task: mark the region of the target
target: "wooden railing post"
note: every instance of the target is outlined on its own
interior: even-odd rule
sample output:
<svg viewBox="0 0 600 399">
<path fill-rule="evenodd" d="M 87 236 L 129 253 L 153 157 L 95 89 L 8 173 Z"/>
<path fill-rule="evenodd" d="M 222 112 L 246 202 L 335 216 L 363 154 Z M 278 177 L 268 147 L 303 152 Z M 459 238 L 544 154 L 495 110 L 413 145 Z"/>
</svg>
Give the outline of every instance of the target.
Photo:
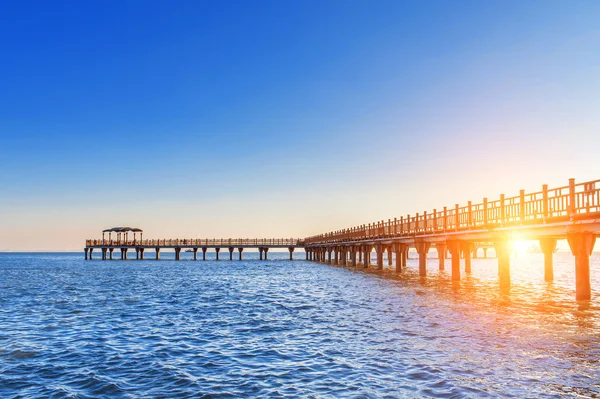
<svg viewBox="0 0 600 399">
<path fill-rule="evenodd" d="M 569 182 L 569 217 L 571 218 L 575 215 L 576 211 L 575 196 L 575 179 L 570 177 Z"/>
<path fill-rule="evenodd" d="M 468 201 L 468 227 L 470 228 L 473 224 L 473 216 L 472 205 L 472 201 Z"/>
<path fill-rule="evenodd" d="M 524 222 L 525 218 L 525 192 L 524 190 L 520 190 L 520 208 L 519 206 L 520 220 L 521 224 Z"/>
<path fill-rule="evenodd" d="M 445 233 L 447 230 L 447 208 L 448 207 L 444 206 L 443 211 L 443 229 Z"/>
<path fill-rule="evenodd" d="M 488 220 L 488 207 L 487 198 L 483 198 L 483 224 L 485 228 L 487 228 Z"/>
<path fill-rule="evenodd" d="M 419 230 L 419 213 L 416 213 L 415 218 L 415 231 L 413 232 L 417 233 Z"/>
<path fill-rule="evenodd" d="M 505 221 L 505 212 L 506 214 L 505 205 L 505 196 L 506 195 L 502 194 L 500 196 L 500 224 L 503 225 L 504 225 Z"/>
<path fill-rule="evenodd" d="M 459 209 L 459 204 L 455 204 L 455 230 L 459 230 L 460 226 Z"/>
<path fill-rule="evenodd" d="M 433 220 L 432 227 L 434 232 L 437 231 L 437 211 L 435 208 L 433 211 Z"/>
<path fill-rule="evenodd" d="M 545 184 L 542 187 L 543 197 L 542 210 L 544 223 L 548 219 L 549 215 L 548 202 L 548 186 L 549 185 Z"/>
</svg>

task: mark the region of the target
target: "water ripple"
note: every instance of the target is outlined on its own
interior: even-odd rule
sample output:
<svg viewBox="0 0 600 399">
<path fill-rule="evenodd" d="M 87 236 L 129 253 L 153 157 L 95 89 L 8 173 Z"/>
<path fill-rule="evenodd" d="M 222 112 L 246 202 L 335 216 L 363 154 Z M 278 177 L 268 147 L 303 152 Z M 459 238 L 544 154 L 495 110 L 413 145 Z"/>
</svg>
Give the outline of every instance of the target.
<svg viewBox="0 0 600 399">
<path fill-rule="evenodd" d="M 405 273 L 362 271 L 298 261 L 285 261 L 286 253 L 271 261 L 202 262 L 170 261 L 122 262 L 84 262 L 79 254 L 0 254 L 0 398 L 128 398 L 151 397 L 237 398 L 241 397 L 298 398 L 393 398 L 600 397 L 600 308 L 598 300 L 578 305 L 574 300 L 572 259 L 557 255 L 554 284 L 542 283 L 536 258 L 515 261 L 511 293 L 503 293 L 497 288 L 495 260 L 473 260 L 474 272 L 455 285 L 446 272 L 432 271 L 427 279 L 419 278 L 414 259 Z M 598 270 L 600 258 L 592 257 L 592 271 Z M 593 288 L 600 285 L 599 277 L 594 275 Z"/>
</svg>

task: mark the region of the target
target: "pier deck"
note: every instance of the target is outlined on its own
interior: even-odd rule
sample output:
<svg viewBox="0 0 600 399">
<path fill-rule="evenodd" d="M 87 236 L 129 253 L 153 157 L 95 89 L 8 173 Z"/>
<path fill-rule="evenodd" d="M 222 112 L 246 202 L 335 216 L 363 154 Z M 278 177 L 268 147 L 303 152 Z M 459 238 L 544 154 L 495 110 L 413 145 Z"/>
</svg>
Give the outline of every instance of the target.
<svg viewBox="0 0 600 399">
<path fill-rule="evenodd" d="M 478 248 L 484 248 L 484 258 L 488 248 L 494 247 L 498 263 L 500 288 L 510 288 L 510 266 L 511 240 L 537 240 L 544 255 L 544 277 L 546 281 L 553 281 L 553 257 L 558 239 L 566 239 L 575 258 L 576 296 L 577 300 L 589 300 L 591 295 L 589 258 L 600 230 L 600 179 L 577 184 L 570 178 L 568 185 L 550 189 L 544 184 L 541 191 L 526 193 L 522 189 L 518 196 L 507 197 L 503 194 L 493 202 L 484 197 L 481 203 L 468 202 L 466 206 L 454 206 L 399 218 L 390 219 L 334 231 L 302 239 L 165 239 L 143 240 L 141 229 L 123 227 L 104 230 L 102 240 L 86 240 L 85 259 L 91 259 L 94 249 L 102 250 L 102 259 L 113 258 L 114 249 L 121 250 L 121 259 L 126 259 L 129 248 L 136 250 L 136 259 L 144 259 L 145 249 L 154 249 L 159 260 L 161 248 L 175 249 L 176 260 L 180 259 L 181 249 L 192 249 L 195 260 L 200 249 L 205 260 L 208 249 L 214 249 L 218 260 L 221 249 L 227 248 L 231 260 L 237 248 L 241 260 L 244 248 L 258 248 L 261 259 L 267 259 L 269 248 L 288 248 L 292 260 L 294 248 L 304 248 L 307 260 L 343 265 L 370 267 L 371 252 L 376 251 L 376 269 L 383 269 L 384 252 L 391 267 L 394 257 L 396 271 L 401 272 L 406 266 L 409 248 L 415 248 L 419 256 L 419 272 L 422 277 L 427 275 L 427 255 L 430 248 L 435 247 L 438 253 L 439 269 L 444 270 L 447 251 L 451 254 L 452 280 L 459 281 L 461 277 L 461 258 L 464 258 L 464 272 L 470 273 L 472 260 Z M 115 241 L 111 236 L 112 232 L 118 235 Z M 133 240 L 129 240 L 129 232 L 133 233 Z M 140 239 L 136 240 L 136 233 L 140 233 Z M 107 231 L 110 238 L 104 238 Z"/>
<path fill-rule="evenodd" d="M 452 279 L 459 282 L 461 254 L 464 258 L 464 269 L 467 274 L 471 271 L 471 260 L 473 252 L 481 242 L 492 242 L 498 259 L 498 270 L 500 286 L 504 288 L 510 287 L 510 266 L 511 240 L 538 240 L 544 256 L 545 281 L 553 281 L 553 257 L 558 239 L 566 239 L 575 258 L 576 284 L 576 297 L 580 300 L 588 300 L 591 296 L 589 257 L 600 232 L 600 180 L 576 184 L 574 179 L 570 179 L 567 186 L 550 189 L 544 184 L 541 191 L 530 193 L 521 190 L 519 195 L 507 198 L 502 194 L 499 199 L 491 201 L 485 198 L 479 203 L 468 202 L 466 206 L 457 205 L 415 215 L 379 221 L 308 237 L 304 241 L 309 260 L 337 264 L 357 266 L 360 261 L 365 268 L 369 268 L 371 251 L 376 251 L 376 268 L 383 269 L 383 255 L 387 251 L 389 263 L 395 257 L 396 271 L 401 272 L 405 266 L 409 248 L 415 248 L 419 256 L 419 271 L 421 276 L 427 276 L 427 253 L 432 246 L 438 250 L 439 269 L 443 270 L 446 251 L 451 252 L 452 266 Z"/>
<path fill-rule="evenodd" d="M 115 232 L 123 236 L 116 239 L 108 238 L 86 240 L 85 259 L 92 259 L 94 249 L 100 249 L 103 260 L 112 259 L 114 250 L 119 249 L 121 253 L 120 259 L 124 260 L 128 259 L 128 250 L 133 249 L 136 253 L 136 260 L 145 259 L 144 254 L 146 249 L 154 250 L 156 254 L 155 259 L 160 259 L 160 250 L 165 249 L 175 249 L 175 260 L 180 260 L 180 253 L 182 249 L 191 249 L 194 255 L 196 261 L 199 249 L 202 253 L 205 261 L 208 249 L 215 250 L 218 261 L 221 249 L 228 249 L 232 261 L 234 251 L 238 250 L 241 261 L 243 249 L 259 249 L 260 259 L 268 259 L 268 251 L 272 248 L 287 248 L 290 254 L 290 259 L 293 259 L 293 253 L 296 248 L 304 246 L 303 240 L 291 238 L 287 239 L 235 239 L 231 238 L 223 239 L 137 239 L 130 239 L 126 236 L 129 232 L 142 233 L 141 229 L 123 228 L 108 229 L 104 232 Z"/>
</svg>

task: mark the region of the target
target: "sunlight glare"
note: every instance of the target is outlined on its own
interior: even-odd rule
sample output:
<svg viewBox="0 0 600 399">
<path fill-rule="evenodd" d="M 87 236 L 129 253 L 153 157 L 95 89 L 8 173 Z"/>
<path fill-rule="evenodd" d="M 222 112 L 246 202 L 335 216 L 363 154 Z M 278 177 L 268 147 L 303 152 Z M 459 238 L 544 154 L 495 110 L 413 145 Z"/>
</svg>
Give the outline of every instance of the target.
<svg viewBox="0 0 600 399">
<path fill-rule="evenodd" d="M 517 239 L 512 241 L 513 249 L 514 253 L 518 254 L 519 255 L 528 253 L 532 252 L 536 252 L 539 248 L 536 244 L 536 240 L 529 240 Z"/>
</svg>

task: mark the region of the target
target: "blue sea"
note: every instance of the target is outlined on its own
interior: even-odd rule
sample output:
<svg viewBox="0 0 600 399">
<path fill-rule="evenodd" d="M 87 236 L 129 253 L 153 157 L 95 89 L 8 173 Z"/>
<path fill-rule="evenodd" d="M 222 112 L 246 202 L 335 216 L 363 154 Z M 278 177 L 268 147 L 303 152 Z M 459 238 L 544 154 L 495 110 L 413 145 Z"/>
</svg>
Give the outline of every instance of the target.
<svg viewBox="0 0 600 399">
<path fill-rule="evenodd" d="M 522 254 L 512 260 L 512 291 L 499 291 L 496 259 L 473 259 L 473 272 L 458 283 L 452 283 L 448 270 L 439 272 L 436 259 L 429 260 L 427 279 L 418 278 L 417 259 L 409 259 L 408 269 L 399 275 L 390 269 L 382 272 L 306 262 L 303 253 L 294 254 L 298 260 L 288 261 L 288 253 L 270 253 L 268 261 L 259 261 L 255 253 L 244 253 L 246 260 L 193 261 L 188 253 L 177 263 L 165 252 L 161 261 L 84 261 L 82 253 L 0 254 L 0 398 L 499 398 L 563 398 L 600 397 L 600 255 L 592 255 L 592 302 L 575 302 L 573 257 L 567 252 L 555 254 L 555 282 L 544 283 L 542 254 Z"/>
</svg>

